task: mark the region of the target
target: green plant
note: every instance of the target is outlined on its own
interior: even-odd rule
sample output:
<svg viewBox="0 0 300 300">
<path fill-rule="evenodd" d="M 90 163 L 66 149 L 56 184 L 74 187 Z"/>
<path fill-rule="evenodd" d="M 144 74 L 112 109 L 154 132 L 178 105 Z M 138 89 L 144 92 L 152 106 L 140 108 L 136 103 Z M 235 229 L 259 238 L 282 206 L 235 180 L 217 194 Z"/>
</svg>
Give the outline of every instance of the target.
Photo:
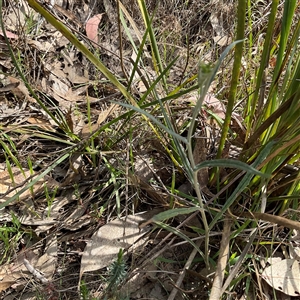
<svg viewBox="0 0 300 300">
<path fill-rule="evenodd" d="M 107 290 L 110 291 L 115 292 L 115 291 L 123 280 L 124 280 L 127 274 L 126 269 L 126 263 L 125 263 L 123 255 L 124 255 L 124 250 L 120 248 L 118 255 L 117 260 L 113 262 L 109 269 L 109 276 L 107 280 L 108 281 L 108 285 Z"/>
<path fill-rule="evenodd" d="M 89 207 L 101 207 L 100 216 L 104 215 L 108 208 L 115 207 L 118 217 L 125 211 L 136 211 L 136 200 L 130 208 L 129 199 L 136 197 L 131 190 L 129 175 L 134 176 L 136 156 L 148 137 L 160 143 L 159 153 L 167 162 L 170 179 L 165 181 L 158 176 L 145 184 L 161 185 L 156 197 L 149 193 L 151 200 L 163 199 L 162 206 L 168 209 L 147 221 L 160 227 L 191 245 L 201 257 L 196 260 L 185 258 L 190 265 L 196 262 L 211 272 L 217 267 L 212 293 L 217 298 L 226 298 L 226 291 L 231 292 L 245 284 L 245 294 L 249 293 L 253 285 L 249 274 L 257 271 L 254 263 L 255 253 L 248 254 L 253 243 L 257 246 L 254 251 L 259 252 L 264 244 L 264 235 L 257 235 L 265 228 L 255 219 L 261 219 L 287 227 L 292 216 L 280 219 L 289 208 L 297 209 L 300 190 L 299 176 L 300 124 L 299 114 L 300 106 L 300 53 L 299 48 L 300 24 L 296 19 L 299 7 L 296 0 L 284 1 L 283 9 L 279 0 L 272 1 L 267 21 L 258 30 L 253 19 L 257 3 L 239 0 L 237 4 L 234 43 L 216 51 L 221 56 L 208 64 L 203 57 L 197 57 L 197 67 L 187 72 L 188 58 L 179 83 L 172 82 L 170 75 L 180 57 L 173 57 L 175 47 L 166 45 L 168 30 L 160 37 L 156 30 L 160 2 L 151 14 L 144 0 L 136 1 L 140 19 L 139 27 L 122 2 L 117 1 L 120 65 L 126 79 L 115 75 L 101 60 L 100 49 L 90 49 L 82 43 L 78 37 L 35 0 L 28 0 L 29 4 L 70 41 L 69 48 L 75 46 L 107 79 L 125 99 L 112 101 L 119 109 L 117 113 L 93 130 L 93 108 L 88 98 L 84 117 L 89 128 L 89 135 L 85 138 L 75 133 L 66 115 L 74 113 L 81 116 L 80 107 L 65 113 L 49 98 L 50 107 L 40 100 L 24 75 L 26 69 L 20 56 L 16 59 L 12 47 L 10 52 L 20 76 L 44 113 L 51 118 L 63 133 L 59 135 L 20 126 L 11 127 L 9 132 L 0 124 L 1 136 L 0 142 L 9 170 L 13 164 L 22 170 L 23 166 L 17 154 L 17 148 L 12 138 L 13 134 L 29 134 L 67 146 L 55 159 L 8 201 L 0 204 L 0 209 L 6 207 L 44 176 L 63 164 L 74 155 L 83 155 L 91 169 L 100 168 L 102 161 L 107 172 L 102 183 L 94 186 L 98 172 L 89 193 L 105 191 L 110 194 L 97 195 L 97 204 Z M 120 250 L 117 261 L 112 265 L 109 273 L 107 290 L 115 297 L 119 286 L 127 275 L 123 258 L 124 252 Z M 200 246 L 189 236 L 189 232 L 173 227 L 179 218 L 200 212 L 203 229 L 192 225 L 193 232 L 204 236 L 204 243 Z M 200 132 L 203 139 L 216 141 L 208 159 L 208 149 L 203 149 L 205 158 L 196 163 L 195 154 L 195 135 Z M 207 106 L 206 96 L 213 87 L 218 99 L 224 99 L 224 118 Z M 125 70 L 126 60 L 122 49 L 124 34 L 134 53 L 130 70 Z M 223 225 L 222 249 L 215 249 L 211 243 L 212 232 L 222 230 Z M 178 176 L 193 184 L 189 195 L 178 189 Z M 207 187 L 216 194 L 207 196 L 198 176 L 207 169 Z M 82 198 L 80 183 L 71 182 L 77 200 Z M 177 110 L 188 107 L 184 122 L 177 121 Z M 52 194 L 45 188 L 45 195 L 50 209 L 56 195 L 56 191 Z M 90 293 L 86 283 L 82 281 L 81 292 L 83 299 L 89 299 Z M 197 94 L 194 104 L 187 104 L 181 99 L 193 93 Z M 231 154 L 230 145 L 238 146 L 238 159 L 228 158 Z M 187 9 L 191 3 L 172 2 L 173 7 Z M 138 77 L 144 87 L 144 92 L 136 91 L 135 81 Z M 206 128 L 212 129 L 210 139 L 204 134 Z M 2 236 L 7 247 L 9 236 L 7 232 Z M 211 127 L 204 121 L 209 118 L 216 123 Z M 99 96 L 98 84 L 94 83 L 93 90 Z M 1 19 L 2 31 L 8 44 L 3 23 Z M 29 159 L 28 166 L 32 173 L 33 164 Z M 158 159 L 150 157 L 151 163 L 155 164 Z M 191 47 L 187 41 L 187 57 Z M 247 234 L 249 241 L 240 241 Z M 142 34 L 138 28 L 143 26 L 145 30 Z M 170 297 L 174 299 L 176 292 L 171 292 Z M 143 181 L 137 189 L 143 189 Z M 205 41 L 205 48 L 211 44 Z M 149 63 L 153 69 L 149 73 Z M 165 194 L 160 198 L 161 190 Z M 177 36 L 172 41 L 180 40 Z M 230 257 L 229 264 L 225 257 Z"/>
<path fill-rule="evenodd" d="M 93 299 L 95 298 L 91 299 L 90 296 L 90 291 L 89 291 L 87 286 L 84 280 L 81 280 L 80 285 L 80 293 L 83 300 L 95 300 Z"/>
<path fill-rule="evenodd" d="M 12 253 L 16 247 L 19 241 L 23 234 L 23 232 L 21 229 L 21 224 L 17 217 L 12 213 L 11 212 L 12 221 L 11 219 L 11 224 L 8 222 L 2 225 L 0 229 L 0 239 L 4 245 L 3 246 L 1 250 L 2 260 L 1 258 L 0 264 L 1 264 L 5 261 L 9 261 Z"/>
</svg>

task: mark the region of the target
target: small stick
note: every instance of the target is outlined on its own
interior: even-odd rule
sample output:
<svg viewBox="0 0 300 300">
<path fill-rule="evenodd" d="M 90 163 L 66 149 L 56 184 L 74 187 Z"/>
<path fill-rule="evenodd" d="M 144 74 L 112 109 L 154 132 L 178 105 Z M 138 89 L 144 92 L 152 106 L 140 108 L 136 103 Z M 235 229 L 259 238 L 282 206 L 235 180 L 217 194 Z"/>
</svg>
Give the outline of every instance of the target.
<svg viewBox="0 0 300 300">
<path fill-rule="evenodd" d="M 48 279 L 45 278 L 40 271 L 36 270 L 30 263 L 28 260 L 24 258 L 24 264 L 27 269 L 32 275 L 43 283 L 47 283 L 49 282 Z"/>
</svg>

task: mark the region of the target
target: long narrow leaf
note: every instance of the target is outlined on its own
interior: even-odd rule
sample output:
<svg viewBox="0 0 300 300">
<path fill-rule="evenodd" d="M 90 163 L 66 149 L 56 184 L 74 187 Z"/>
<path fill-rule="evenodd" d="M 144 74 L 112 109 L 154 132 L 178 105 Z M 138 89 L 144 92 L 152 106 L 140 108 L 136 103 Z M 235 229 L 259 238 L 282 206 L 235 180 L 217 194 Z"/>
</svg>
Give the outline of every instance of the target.
<svg viewBox="0 0 300 300">
<path fill-rule="evenodd" d="M 63 155 L 58 159 L 55 162 L 39 175 L 37 176 L 28 184 L 8 200 L 2 203 L 0 203 L 0 209 L 4 208 L 5 207 L 15 200 L 17 200 L 19 197 L 21 195 L 35 184 L 46 175 L 49 173 L 57 166 L 62 162 L 69 157 L 69 155 L 71 154 L 67 153 Z"/>
<path fill-rule="evenodd" d="M 172 209 L 159 213 L 153 217 L 152 218 L 153 221 L 158 222 L 162 222 L 171 218 L 173 218 L 180 215 L 186 215 L 195 212 L 195 211 L 199 211 L 199 207 L 190 207 L 188 208 L 178 208 Z"/>
<path fill-rule="evenodd" d="M 155 224 L 168 231 L 171 232 L 176 235 L 180 237 L 186 241 L 194 247 L 203 258 L 205 261 L 205 256 L 204 254 L 194 242 L 187 236 L 175 228 L 164 223 L 158 221 L 154 221 Z"/>
<path fill-rule="evenodd" d="M 210 167 L 216 167 L 233 168 L 242 170 L 262 177 L 269 178 L 271 177 L 271 174 L 266 174 L 261 172 L 257 170 L 253 167 L 252 166 L 245 163 L 237 160 L 227 159 L 216 159 L 214 160 L 209 160 L 202 162 L 196 166 L 195 170 L 199 170 L 203 168 Z"/>
<path fill-rule="evenodd" d="M 112 101 L 112 102 L 131 109 L 136 111 L 146 116 L 161 128 L 175 138 L 185 143 L 187 143 L 187 139 L 171 130 L 164 125 L 160 122 L 153 116 L 144 110 L 141 109 L 137 107 L 135 107 L 129 104 L 117 102 Z"/>
<path fill-rule="evenodd" d="M 209 228 L 212 229 L 213 227 L 223 215 L 225 212 L 232 204 L 236 199 L 244 190 L 249 184 L 254 175 L 248 172 L 240 182 L 229 198 L 227 199 L 220 212 L 216 215 L 211 223 L 210 222 Z M 273 147 L 275 142 L 269 142 L 264 148 L 258 156 L 254 163 L 251 165 L 255 168 L 261 164 L 268 155 Z"/>
<path fill-rule="evenodd" d="M 87 47 L 83 45 L 73 33 L 65 26 L 60 22 L 50 13 L 44 8 L 35 0 L 27 0 L 28 4 L 35 10 L 39 13 L 52 25 L 59 31 L 79 50 L 98 68 L 111 83 L 115 85 L 120 92 L 124 95 L 124 97 L 130 101 L 132 105 L 137 106 L 137 104 L 133 97 L 127 90 L 125 86 L 121 84 L 118 80 L 104 64 L 94 55 L 92 53 Z"/>
<path fill-rule="evenodd" d="M 224 122 L 222 128 L 219 147 L 218 148 L 217 157 L 215 158 L 220 158 L 222 154 L 223 150 L 227 137 L 231 120 L 233 109 L 236 99 L 237 88 L 241 69 L 241 62 L 243 54 L 243 42 L 236 44 L 235 48 L 233 69 L 232 74 L 231 83 L 227 105 Z M 239 0 L 238 3 L 238 14 L 237 12 L 238 17 L 237 24 L 237 40 L 241 40 L 243 41 L 244 37 L 245 26 L 246 8 L 247 5 L 245 0 Z"/>
</svg>

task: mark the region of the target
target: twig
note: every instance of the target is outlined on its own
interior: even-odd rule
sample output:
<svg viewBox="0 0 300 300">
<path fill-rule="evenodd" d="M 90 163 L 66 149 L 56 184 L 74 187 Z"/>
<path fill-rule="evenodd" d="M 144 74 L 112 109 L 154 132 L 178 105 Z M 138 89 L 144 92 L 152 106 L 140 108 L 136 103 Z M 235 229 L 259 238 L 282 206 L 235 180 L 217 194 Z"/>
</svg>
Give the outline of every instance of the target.
<svg viewBox="0 0 300 300">
<path fill-rule="evenodd" d="M 202 289 L 202 287 L 200 288 L 188 290 L 185 290 L 181 288 L 172 282 L 170 282 L 170 284 L 183 293 L 187 294 L 191 294 L 200 289 Z"/>
<path fill-rule="evenodd" d="M 183 69 L 179 84 L 180 85 L 181 85 L 184 78 L 185 73 L 187 69 L 189 63 L 190 53 L 190 47 L 189 38 L 190 37 L 186 36 L 187 50 L 187 56 L 185 65 Z"/>
<path fill-rule="evenodd" d="M 221 295 L 222 286 L 224 278 L 224 272 L 225 272 L 229 254 L 229 246 L 231 229 L 232 221 L 231 219 L 226 218 L 224 222 L 224 226 L 222 238 L 219 255 L 217 267 L 211 291 L 210 300 L 218 300 L 221 298 L 222 294 Z"/>
<path fill-rule="evenodd" d="M 176 238 L 175 236 L 168 244 L 164 246 L 161 250 L 157 251 L 157 248 L 167 241 L 173 234 L 171 231 L 162 241 L 145 256 L 144 260 L 135 272 L 134 271 L 130 277 L 129 275 L 128 281 L 134 274 L 134 273 L 138 272 L 138 269 L 141 270 L 150 262 L 153 262 L 155 258 L 162 254 L 164 251 L 170 247 Z M 194 212 L 193 214 L 189 216 L 189 217 L 176 227 L 176 229 L 180 229 L 184 224 L 193 218 L 198 214 L 198 212 Z M 141 228 L 141 224 L 139 227 Z"/>
<path fill-rule="evenodd" d="M 49 282 L 48 279 L 43 276 L 42 273 L 34 268 L 27 259 L 24 258 L 24 264 L 27 269 L 32 275 L 43 283 L 44 283 L 44 284 Z"/>
<path fill-rule="evenodd" d="M 123 55 L 123 45 L 122 32 L 121 27 L 120 10 L 120 0 L 118 0 L 116 1 L 117 5 L 117 10 L 118 24 L 119 42 L 119 47 L 120 58 L 121 68 L 123 72 L 127 82 L 129 82 L 129 77 L 128 79 L 127 73 L 125 69 Z"/>
<path fill-rule="evenodd" d="M 224 284 L 220 293 L 222 295 L 230 284 L 238 271 L 250 247 L 251 247 L 256 236 L 257 229 L 258 228 L 254 229 L 251 235 L 247 244 L 241 254 L 240 257 L 235 265 L 231 270 Z"/>
<path fill-rule="evenodd" d="M 196 248 L 194 248 L 189 257 L 183 269 L 180 273 L 180 275 L 177 280 L 175 285 L 171 293 L 168 298 L 168 300 L 172 300 L 175 299 L 178 289 L 182 283 L 183 280 L 185 276 L 186 270 L 189 269 L 192 263 L 194 258 L 198 251 Z M 196 244 L 198 248 L 202 242 L 203 241 L 198 241 Z"/>
</svg>

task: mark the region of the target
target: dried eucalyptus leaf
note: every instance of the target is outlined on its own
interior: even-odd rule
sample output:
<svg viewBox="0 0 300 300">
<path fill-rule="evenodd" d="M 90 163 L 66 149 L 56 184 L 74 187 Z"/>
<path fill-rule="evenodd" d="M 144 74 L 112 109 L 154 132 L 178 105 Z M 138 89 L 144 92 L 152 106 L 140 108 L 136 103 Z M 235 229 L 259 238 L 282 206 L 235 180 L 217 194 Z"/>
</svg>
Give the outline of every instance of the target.
<svg viewBox="0 0 300 300">
<path fill-rule="evenodd" d="M 262 276 L 270 286 L 271 286 L 275 289 L 280 291 L 287 295 L 292 296 L 300 296 L 300 278 L 299 261 L 292 259 L 285 259 L 277 262 L 266 268 L 262 274 Z"/>
<path fill-rule="evenodd" d="M 147 232 L 147 228 L 140 229 L 139 224 L 149 219 L 159 211 L 158 210 L 147 212 L 140 214 L 128 216 L 126 219 L 117 219 L 110 222 L 103 226 L 96 232 L 94 234 L 91 239 L 87 244 L 82 257 L 81 263 L 80 278 L 84 272 L 99 270 L 111 264 L 116 258 L 121 248 L 127 250 L 143 236 Z"/>
</svg>

